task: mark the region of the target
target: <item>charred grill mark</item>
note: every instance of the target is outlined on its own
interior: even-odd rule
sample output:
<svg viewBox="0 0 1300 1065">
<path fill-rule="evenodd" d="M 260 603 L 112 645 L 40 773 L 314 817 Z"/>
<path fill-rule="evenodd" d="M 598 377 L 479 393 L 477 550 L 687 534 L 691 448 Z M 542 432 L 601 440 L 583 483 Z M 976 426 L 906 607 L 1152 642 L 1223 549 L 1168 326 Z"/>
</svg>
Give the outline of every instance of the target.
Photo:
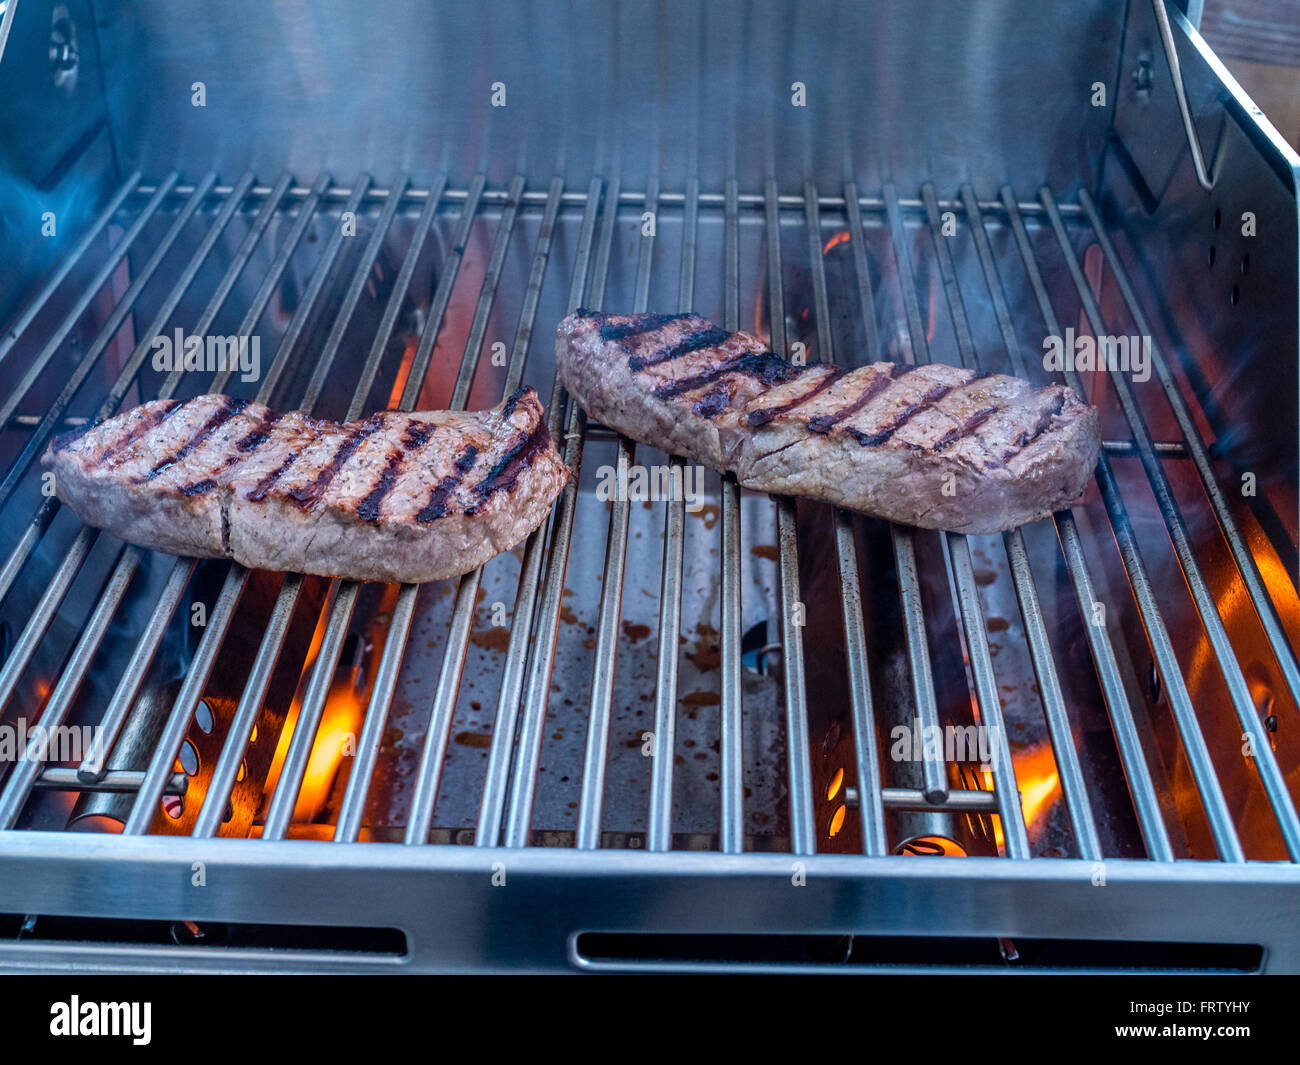
<svg viewBox="0 0 1300 1065">
<path fill-rule="evenodd" d="M 746 373 L 768 386 L 788 381 L 801 374 L 804 368 L 792 366 L 789 362 L 772 352 L 745 354 L 715 365 L 712 369 L 682 380 L 659 386 L 654 391 L 654 396 L 659 399 L 670 399 L 699 389 L 714 382 L 729 373 L 736 372 Z"/>
<path fill-rule="evenodd" d="M 322 469 L 310 483 L 289 493 L 296 502 L 305 509 L 317 501 L 347 460 L 366 438 L 378 428 L 380 423 L 378 419 L 373 417 L 365 422 L 359 424 L 337 448 L 329 463 Z"/>
<path fill-rule="evenodd" d="M 833 427 L 862 409 L 891 384 L 916 369 L 916 366 L 904 366 L 896 363 L 890 365 L 890 369 L 876 376 L 855 400 L 833 414 L 814 417 L 807 424 L 809 430 L 821 434 L 828 434 Z"/>
<path fill-rule="evenodd" d="M 168 405 L 157 413 L 156 417 L 139 419 L 123 441 L 107 449 L 97 459 L 99 464 L 106 465 L 184 406 L 180 400 L 168 400 Z M 55 437 L 52 443 L 53 450 L 58 451 L 72 443 L 90 427 L 89 426 Z"/>
<path fill-rule="evenodd" d="M 211 478 L 204 479 L 187 485 L 179 489 L 179 493 L 183 496 L 187 497 L 191 497 L 205 493 L 218 486 L 217 482 Z"/>
<path fill-rule="evenodd" d="M 807 402 L 842 378 L 849 371 L 839 366 L 830 370 L 817 385 L 792 401 L 778 406 L 751 411 L 748 416 L 749 426 L 757 428 L 768 423 L 778 416 L 791 412 Z"/>
<path fill-rule="evenodd" d="M 252 490 L 247 493 L 245 498 L 250 501 L 258 502 L 264 499 L 277 480 L 282 476 L 299 457 L 300 453 L 296 451 L 290 453 L 276 470 L 264 476 Z"/>
<path fill-rule="evenodd" d="M 269 439 L 271 430 L 283 415 L 278 412 L 268 412 L 262 420 L 260 425 L 236 443 L 236 450 L 244 454 L 250 453 L 254 451 Z"/>
<path fill-rule="evenodd" d="M 942 451 L 956 443 L 961 439 L 971 435 L 999 409 L 994 406 L 988 406 L 980 409 L 960 425 L 951 430 L 938 440 L 934 446 L 936 452 Z"/>
<path fill-rule="evenodd" d="M 416 520 L 420 522 L 428 522 L 445 516 L 448 512 L 447 501 L 477 460 L 478 450 L 474 444 L 468 444 L 455 462 L 454 472 L 444 477 L 434 488 L 427 503 L 416 515 Z"/>
<path fill-rule="evenodd" d="M 527 387 L 520 387 L 506 399 L 502 409 L 501 416 L 503 419 L 507 420 L 513 415 L 517 408 L 520 401 L 525 395 L 528 390 Z"/>
<path fill-rule="evenodd" d="M 470 471 L 477 460 L 478 450 L 475 445 L 469 444 L 466 448 L 455 464 L 455 468 L 458 474 L 462 476 Z"/>
<path fill-rule="evenodd" d="M 143 477 L 135 478 L 136 483 L 143 483 L 152 480 L 190 454 L 216 431 L 223 424 L 241 412 L 247 405 L 247 400 L 234 400 L 224 396 L 221 407 L 211 416 L 191 439 L 173 454 L 161 460 Z"/>
<path fill-rule="evenodd" d="M 609 341 L 618 341 L 660 329 L 668 324 L 691 317 L 691 314 L 647 314 L 638 317 L 630 322 L 618 324 L 608 324 L 602 321 L 599 332 L 602 340 Z M 586 312 L 594 317 L 599 312 Z"/>
<path fill-rule="evenodd" d="M 863 447 L 879 447 L 886 443 L 916 415 L 931 407 L 951 391 L 953 386 L 943 385 L 936 385 L 921 396 L 918 402 L 909 405 L 901 411 L 894 421 L 874 433 L 868 434 L 855 430 L 853 436 Z"/>
<path fill-rule="evenodd" d="M 241 438 L 235 445 L 235 452 L 229 455 L 211 472 L 215 474 L 228 474 L 231 468 L 243 461 L 270 438 L 272 426 L 282 417 L 282 413 L 268 412 L 258 427 Z M 190 496 L 198 494 L 215 486 L 216 482 L 210 477 L 179 488 L 181 495 Z"/>
<path fill-rule="evenodd" d="M 401 443 L 403 448 L 408 451 L 413 451 L 423 447 L 433 434 L 435 427 L 430 423 L 411 421 L 406 426 Z"/>
<path fill-rule="evenodd" d="M 379 520 L 381 504 L 384 498 L 393 487 L 397 479 L 398 471 L 406 456 L 405 450 L 400 449 L 391 449 L 386 464 L 371 492 L 356 505 L 357 516 L 363 521 L 374 522 Z"/>
<path fill-rule="evenodd" d="M 628 361 L 628 368 L 634 372 L 666 363 L 703 349 L 717 347 L 727 340 L 732 334 L 720 328 L 711 327 L 689 335 L 671 347 L 662 348 L 645 356 L 631 356 Z"/>
<path fill-rule="evenodd" d="M 693 411 L 696 415 L 712 419 L 722 413 L 729 407 L 731 398 L 730 391 L 724 383 L 719 383 L 694 404 Z"/>
<path fill-rule="evenodd" d="M 494 465 L 476 487 L 479 498 L 484 501 L 495 492 L 512 490 L 522 472 L 531 466 L 539 454 L 551 445 L 550 433 L 544 421 L 540 421 L 530 434 L 523 434 L 513 447 Z"/>
<path fill-rule="evenodd" d="M 1004 463 L 1042 436 L 1051 426 L 1056 416 L 1060 414 L 1065 404 L 1066 396 L 1062 391 L 1056 398 L 1051 409 L 1045 411 L 1033 428 L 1021 433 L 1015 440 L 1011 446 L 1003 449 L 1001 458 Z"/>
</svg>

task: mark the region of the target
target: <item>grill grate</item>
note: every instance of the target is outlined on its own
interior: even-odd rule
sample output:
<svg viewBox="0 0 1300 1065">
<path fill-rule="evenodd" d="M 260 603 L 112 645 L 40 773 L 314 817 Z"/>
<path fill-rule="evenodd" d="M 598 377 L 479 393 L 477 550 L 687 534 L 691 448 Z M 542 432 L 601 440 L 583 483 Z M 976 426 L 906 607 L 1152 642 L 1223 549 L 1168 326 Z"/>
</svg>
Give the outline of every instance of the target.
<svg viewBox="0 0 1300 1065">
<path fill-rule="evenodd" d="M 258 185 L 250 173 L 228 187 L 209 174 L 190 186 L 173 173 L 154 185 L 131 175 L 73 251 L 73 259 L 101 257 L 68 310 L 51 326 L 43 309 L 75 273 L 66 259 L 0 340 L 0 361 L 29 348 L 36 353 L 0 412 L 15 453 L 0 485 L 0 506 L 34 496 L 35 461 L 54 432 L 71 424 L 95 375 L 112 377 L 92 416 L 108 417 L 132 395 L 170 397 L 186 383 L 177 369 L 150 390 L 145 366 L 153 339 L 175 323 L 246 211 L 252 217 L 189 335 L 208 335 L 241 285 L 255 288 L 237 333 L 255 335 L 265 314 L 293 307 L 256 398 L 311 410 L 355 372 L 347 418 L 363 414 L 377 383 L 392 383 L 396 406 L 414 409 L 449 344 L 460 348 L 460 307 L 472 307 L 448 405 L 468 405 L 520 217 L 539 221 L 499 394 L 512 392 L 548 345 L 550 321 L 539 313 L 556 247 L 572 266 L 565 307 L 602 307 L 613 285 L 635 311 L 664 291 L 665 242 L 651 231 L 625 240 L 646 213 L 681 225 L 676 309 L 701 308 L 696 281 L 721 264 L 723 325 L 741 327 L 743 229 L 754 229 L 767 256 L 760 303 L 773 350 L 786 354 L 798 329 L 824 361 L 935 358 L 935 317 L 945 315 L 955 346 L 937 356 L 1036 379 L 1015 322 L 1033 312 L 1055 336 L 1078 309 L 1095 335 L 1119 328 L 1119 309 L 1148 337 L 1153 330 L 1092 199 L 1019 201 L 1010 188 L 984 202 L 968 187 L 942 201 L 930 184 L 909 200 L 887 185 L 878 196 L 824 195 L 809 181 L 798 196 L 736 188 L 623 191 L 620 179 L 528 190 L 522 176 L 495 190 L 480 176 L 464 189 L 358 182 Z M 1300 822 L 1286 779 L 1297 758 L 1264 729 L 1259 699 L 1239 660 L 1198 528 L 1209 522 L 1274 656 L 1267 668 L 1280 702 L 1300 703 L 1300 668 L 1274 598 L 1291 609 L 1295 587 L 1266 582 L 1222 487 L 1196 417 L 1157 343 L 1158 390 L 1136 391 L 1121 373 L 1108 378 L 1129 439 L 1107 440 L 1096 478 L 1102 506 L 1056 514 L 1057 558 L 1021 529 L 1000 538 L 1075 855 L 1090 861 L 1112 856 L 1098 812 L 1106 804 L 1079 753 L 1079 713 L 1066 684 L 1061 618 L 1034 574 L 1060 565 L 1079 616 L 1087 619 L 1118 583 L 1132 599 L 1193 785 L 1194 810 L 1176 795 L 1178 770 L 1148 734 L 1153 717 L 1134 690 L 1144 649 L 1108 623 L 1081 628 L 1145 856 L 1164 863 L 1192 852 L 1182 820 L 1205 818 L 1218 860 L 1237 863 L 1256 853 L 1300 859 Z M 1008 736 L 986 601 L 969 538 L 889 528 L 890 559 L 864 554 L 864 520 L 838 510 L 830 515 L 826 567 L 834 566 L 854 771 L 838 802 L 852 801 L 863 855 L 885 856 L 905 814 L 940 815 L 998 825 L 991 852 L 1022 860 L 1034 854 L 1011 745 L 996 743 L 988 778 L 966 766 L 925 759 L 918 778 L 898 778 L 883 757 L 882 663 L 863 583 L 889 575 L 901 613 L 908 704 L 923 729 L 950 719 L 936 640 L 935 580 L 946 593 L 973 720 Z M 480 847 L 524 847 L 539 840 L 535 817 L 569 566 L 594 564 L 573 555 L 584 450 L 611 441 L 555 388 L 547 416 L 575 474 L 547 524 L 524 545 L 472 840 Z M 0 828 L 15 828 L 27 807 L 56 792 L 110 792 L 128 796 L 125 835 L 168 832 L 162 801 L 180 788 L 175 766 L 248 590 L 250 573 L 231 563 L 145 766 L 109 764 L 196 577 L 195 561 L 174 560 L 100 716 L 102 744 L 75 769 L 19 759 L 0 780 Z M 45 497 L 15 534 L 0 572 L 0 605 L 19 634 L 0 670 L 0 716 L 11 712 L 58 614 L 84 591 L 76 580 L 95 551 L 112 550 L 112 571 L 85 604 L 81 626 L 42 705 L 41 724 L 63 724 L 75 707 L 146 554 L 86 528 L 56 526 L 58 500 Z M 773 500 L 776 553 L 785 832 L 769 844 L 801 857 L 832 849 L 816 766 L 829 741 L 814 690 L 822 649 L 805 645 L 803 597 L 811 588 L 804 506 Z M 718 825 L 705 845 L 733 855 L 758 846 L 747 823 L 742 602 L 742 492 L 729 478 L 718 485 Z M 632 506 L 611 501 L 598 602 L 572 846 L 583 851 L 610 845 L 605 820 Z M 681 845 L 673 830 L 687 524 L 684 502 L 664 506 L 653 681 L 653 743 L 644 846 L 663 853 Z M 265 840 L 286 839 L 337 672 L 369 603 L 357 582 L 328 582 L 319 636 L 259 832 Z M 218 835 L 307 582 L 290 574 L 257 624 L 257 646 L 202 795 L 190 780 L 188 831 L 198 839 Z M 406 585 L 391 598 L 346 784 L 326 838 L 360 841 L 417 620 L 421 588 Z M 412 845 L 438 838 L 439 799 L 483 578 L 479 570 L 457 581 L 401 839 Z M 1149 508 L 1117 465 L 1137 459 L 1199 620 L 1208 657 L 1181 663 L 1160 584 L 1147 567 Z M 1205 728 L 1218 709 L 1202 696 L 1209 661 L 1253 750 L 1226 787 Z M 341 353 L 388 244 L 405 247 L 360 367 Z M 105 361 L 198 221 L 207 226 L 115 377 Z M 451 231 L 403 366 L 390 366 L 408 307 L 423 308 L 414 282 L 441 221 Z M 64 367 L 68 339 L 127 262 L 132 274 L 82 355 Z M 808 323 L 789 320 L 789 229 L 802 230 Z M 474 228 L 491 224 L 490 249 L 472 302 L 458 288 Z M 1242 792 L 1259 787 L 1273 819 L 1244 844 Z M 1093 244 L 1122 301 L 1107 318 L 1084 246 Z M 856 299 L 866 343 L 850 357 L 834 314 Z M 55 547 L 59 558 L 34 601 L 20 601 L 20 580 Z M 846 233 L 847 267 L 827 277 L 827 222 Z M 884 292 L 900 302 L 905 330 L 891 338 L 875 319 Z M 1190 462 L 1203 492 L 1180 500 L 1166 466 Z M 316 229 L 336 212 L 351 213 L 368 232 L 357 255 L 337 223 Z M 286 297 L 287 279 L 309 243 L 321 243 L 301 291 Z M 1164 396 L 1180 439 L 1158 441 L 1152 403 Z M 982 307 L 1003 350 L 980 345 Z M 637 446 L 617 436 L 615 461 L 635 462 Z M 1044 268 L 1052 240 L 1065 273 Z M 232 386 L 232 371 L 221 371 L 205 390 Z M 962 221 L 956 238 L 943 234 L 948 213 Z M 923 264 L 934 287 L 922 302 Z M 110 223 L 124 227 L 105 250 Z"/>
</svg>

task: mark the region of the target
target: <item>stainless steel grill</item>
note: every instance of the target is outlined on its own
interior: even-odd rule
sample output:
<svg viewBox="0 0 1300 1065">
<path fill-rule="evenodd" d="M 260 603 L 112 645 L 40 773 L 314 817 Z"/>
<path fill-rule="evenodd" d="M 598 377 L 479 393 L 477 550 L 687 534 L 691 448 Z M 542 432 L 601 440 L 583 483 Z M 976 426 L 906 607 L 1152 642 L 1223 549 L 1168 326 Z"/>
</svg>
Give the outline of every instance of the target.
<svg viewBox="0 0 1300 1065">
<path fill-rule="evenodd" d="M 981 199 L 972 183 L 828 187 L 807 174 L 800 187 L 616 172 L 537 183 L 523 169 L 507 180 L 352 179 L 132 173 L 13 316 L 0 347 L 13 387 L 3 402 L 0 724 L 95 726 L 98 744 L 65 758 L 31 738 L 28 757 L 0 764 L 0 966 L 141 968 L 646 967 L 1300 968 L 1293 888 L 1300 883 L 1298 596 L 1284 535 L 1229 487 L 1240 475 L 1215 400 L 1180 358 L 1156 242 L 1136 248 L 1125 201 L 1073 190 L 1062 201 L 1035 175 Z M 754 495 L 710 474 L 706 506 L 597 499 L 601 466 L 680 462 L 590 423 L 554 382 L 551 328 L 575 308 L 694 310 L 769 338 L 774 351 L 841 363 L 937 360 L 1044 381 L 1043 335 L 1152 336 L 1153 378 L 1065 373 L 1065 381 L 1102 409 L 1104 454 L 1086 499 L 1054 520 L 991 538 L 922 532 L 799 501 Z M 388 588 L 153 555 L 82 526 L 43 490 L 37 459 L 54 433 L 151 398 L 229 389 L 281 407 L 352 419 L 370 409 L 489 406 L 524 382 L 550 397 L 549 422 L 574 473 L 549 522 L 522 546 L 455 582 Z M 180 327 L 190 336 L 258 336 L 265 346 L 261 379 L 153 368 L 154 339 Z M 974 726 L 1000 736 L 989 756 L 900 757 L 897 737 Z"/>
</svg>

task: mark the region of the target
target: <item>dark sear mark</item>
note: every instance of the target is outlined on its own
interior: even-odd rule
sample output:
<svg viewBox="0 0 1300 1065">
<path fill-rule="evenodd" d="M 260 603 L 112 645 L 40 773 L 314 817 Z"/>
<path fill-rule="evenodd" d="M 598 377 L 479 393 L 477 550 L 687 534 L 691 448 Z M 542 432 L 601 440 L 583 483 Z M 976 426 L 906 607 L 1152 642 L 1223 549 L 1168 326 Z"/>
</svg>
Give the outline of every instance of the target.
<svg viewBox="0 0 1300 1065">
<path fill-rule="evenodd" d="M 949 431 L 935 443 L 933 450 L 937 452 L 942 451 L 964 438 L 970 436 L 998 410 L 994 405 L 980 409 L 963 423 Z"/>
<path fill-rule="evenodd" d="M 712 419 L 729 409 L 731 394 L 725 383 L 719 383 L 694 404 L 693 411 L 696 415 Z"/>
<path fill-rule="evenodd" d="M 848 372 L 845 368 L 833 367 L 817 385 L 792 401 L 778 406 L 758 409 L 750 412 L 748 419 L 750 426 L 756 428 L 768 423 L 778 416 L 791 412 L 807 402 L 842 378 Z"/>
<path fill-rule="evenodd" d="M 402 446 L 407 451 L 417 450 L 425 445 L 434 433 L 435 427 L 429 423 L 413 421 L 407 425 L 403 435 Z"/>
<path fill-rule="evenodd" d="M 247 406 L 247 400 L 232 400 L 225 396 L 220 409 L 213 414 L 190 440 L 172 455 L 162 460 L 145 475 L 135 479 L 136 483 L 142 483 L 153 480 L 163 472 L 182 460 L 213 434 L 223 424 L 235 416 Z"/>
<path fill-rule="evenodd" d="M 546 423 L 540 420 L 531 433 L 524 436 L 496 463 L 476 487 L 477 495 L 484 500 L 495 492 L 512 489 L 519 475 L 532 464 L 538 454 L 550 446 L 551 438 Z"/>
<path fill-rule="evenodd" d="M 520 401 L 527 391 L 527 387 L 520 387 L 506 399 L 500 416 L 505 420 L 509 420 L 516 410 Z"/>
<path fill-rule="evenodd" d="M 670 323 L 692 317 L 690 314 L 656 315 L 644 315 L 629 323 L 617 324 L 601 324 L 600 335 L 604 341 L 617 341 L 659 329 Z M 596 316 L 605 317 L 596 312 L 579 312 L 585 316 Z"/>
<path fill-rule="evenodd" d="M 259 502 L 265 498 L 274 484 L 290 467 L 299 458 L 300 452 L 291 452 L 283 461 L 277 469 L 264 476 L 252 490 L 247 493 L 245 498 L 250 501 Z"/>
<path fill-rule="evenodd" d="M 356 505 L 356 514 L 362 521 L 373 522 L 378 521 L 382 502 L 384 498 L 396 483 L 398 471 L 406 456 L 404 450 L 394 449 L 389 452 L 386 465 L 371 492 Z"/>
<path fill-rule="evenodd" d="M 855 400 L 833 414 L 816 416 L 808 421 L 807 426 L 810 431 L 824 435 L 830 432 L 834 426 L 862 409 L 894 382 L 917 367 L 890 363 L 890 369 L 876 375 Z"/>
<path fill-rule="evenodd" d="M 788 381 L 802 373 L 802 368 L 796 367 L 772 352 L 746 354 L 723 362 L 709 370 L 685 379 L 656 387 L 653 394 L 657 399 L 670 399 L 699 389 L 713 383 L 726 374 L 734 372 L 744 373 L 755 378 L 765 385 L 771 385 Z"/>
<path fill-rule="evenodd" d="M 140 439 L 160 425 L 185 404 L 178 400 L 169 400 L 167 406 L 150 418 L 140 418 L 124 440 L 100 454 L 97 460 L 100 465 L 108 465 L 113 458 L 119 456 Z M 85 427 L 56 436 L 51 443 L 52 450 L 58 451 L 72 444 L 91 427 L 89 422 Z"/>
<path fill-rule="evenodd" d="M 228 456 L 210 472 L 216 473 L 225 473 L 243 461 L 271 437 L 271 429 L 283 414 L 273 412 L 269 412 L 257 429 L 247 434 L 235 445 L 236 451 Z M 180 494 L 188 496 L 197 495 L 216 485 L 209 477 L 179 488 Z"/>
<path fill-rule="evenodd" d="M 917 414 L 930 408 L 952 390 L 951 386 L 937 385 L 922 395 L 919 401 L 906 407 L 893 422 L 870 434 L 855 430 L 853 434 L 856 440 L 864 447 L 878 447 L 886 443 Z"/>
<path fill-rule="evenodd" d="M 676 344 L 645 356 L 634 356 L 628 359 L 629 370 L 638 371 L 672 361 L 697 351 L 718 346 L 729 338 L 732 334 L 722 329 L 712 327 L 688 335 Z"/>
<path fill-rule="evenodd" d="M 310 506 L 317 501 L 348 459 L 368 436 L 379 428 L 381 422 L 378 417 L 374 416 L 359 424 L 338 447 L 330 461 L 308 485 L 290 491 L 289 495 L 300 505 L 305 508 Z"/>
<path fill-rule="evenodd" d="M 478 456 L 478 448 L 471 444 L 466 446 L 456 461 L 453 473 L 446 476 L 435 486 L 426 505 L 416 514 L 416 521 L 428 522 L 445 516 L 448 512 L 447 502 L 468 471 L 473 468 Z"/>
<path fill-rule="evenodd" d="M 236 443 L 236 449 L 241 452 L 250 453 L 258 448 L 269 439 L 271 430 L 283 415 L 279 412 L 271 411 L 265 416 L 258 428 L 249 433 Z"/>
<path fill-rule="evenodd" d="M 1052 425 L 1055 418 L 1063 409 L 1066 397 L 1063 391 L 1056 398 L 1051 409 L 1043 413 L 1033 429 L 1021 433 L 1016 439 L 1011 447 L 1004 448 L 1000 458 L 1005 463 L 1044 434 Z"/>
</svg>

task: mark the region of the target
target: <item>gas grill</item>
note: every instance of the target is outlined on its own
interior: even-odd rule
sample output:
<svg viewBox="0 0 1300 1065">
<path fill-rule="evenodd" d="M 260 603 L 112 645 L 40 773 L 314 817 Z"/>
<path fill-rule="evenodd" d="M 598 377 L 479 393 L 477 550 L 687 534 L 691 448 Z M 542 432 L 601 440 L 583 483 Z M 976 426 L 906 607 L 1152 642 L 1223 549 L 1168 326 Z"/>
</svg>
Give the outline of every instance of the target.
<svg viewBox="0 0 1300 1065">
<path fill-rule="evenodd" d="M 359 21 L 351 4 L 279 2 L 233 13 L 207 4 L 8 1 L 0 31 L 8 279 L 0 298 L 0 464 L 0 969 L 129 971 L 702 970 L 1300 971 L 1300 682 L 1297 169 L 1299 162 L 1172 3 L 1077 3 L 689 4 L 386 3 Z M 602 470 L 683 464 L 588 420 L 555 383 L 551 331 L 575 309 L 692 311 L 763 336 L 780 355 L 844 364 L 935 361 L 1073 385 L 1100 409 L 1104 453 L 1086 497 L 1069 510 L 998 537 L 902 528 L 809 501 L 770 498 L 708 473 L 701 499 L 601 498 Z M 148 553 L 84 526 L 51 495 L 37 460 L 53 436 L 149 399 L 220 391 L 338 419 L 380 410 L 490 407 L 521 384 L 537 387 L 574 478 L 527 543 L 456 581 L 390 588 Z M 1149 337 L 1150 373 L 1047 369 L 1044 337 Z M 158 339 L 245 338 L 258 365 L 168 365 Z"/>
</svg>

